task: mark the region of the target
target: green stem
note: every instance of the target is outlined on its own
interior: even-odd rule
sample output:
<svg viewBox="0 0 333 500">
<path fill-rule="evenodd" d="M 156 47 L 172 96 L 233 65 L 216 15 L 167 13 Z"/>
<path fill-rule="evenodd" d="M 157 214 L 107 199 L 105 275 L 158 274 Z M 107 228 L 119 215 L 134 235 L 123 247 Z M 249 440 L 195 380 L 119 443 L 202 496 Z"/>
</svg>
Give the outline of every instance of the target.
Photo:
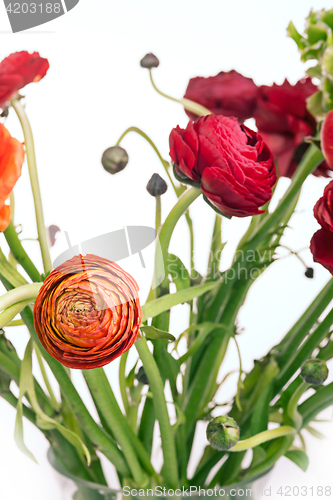
<svg viewBox="0 0 333 500">
<path fill-rule="evenodd" d="M 315 394 L 302 403 L 299 407 L 299 411 L 303 419 L 303 426 L 306 426 L 322 411 L 333 404 L 333 382 L 325 386 L 321 387 L 317 390 Z"/>
<path fill-rule="evenodd" d="M 147 134 L 145 134 L 142 130 L 137 127 L 132 126 L 125 130 L 118 140 L 116 144 L 116 145 L 120 145 L 121 142 L 127 134 L 131 132 L 135 132 L 146 140 L 154 150 L 160 160 L 172 186 L 178 197 L 179 195 L 179 188 L 176 187 L 170 174 L 168 169 L 169 165 L 168 161 L 164 160 L 155 144 L 154 143 Z"/>
<path fill-rule="evenodd" d="M 280 344 L 275 348 L 282 352 L 278 361 L 280 366 L 282 367 L 288 363 L 291 357 L 297 350 L 299 346 L 307 335 L 308 335 L 310 330 L 316 322 L 333 298 L 333 277 L 321 291 L 305 312 L 301 317 L 286 335 Z"/>
<path fill-rule="evenodd" d="M 128 414 L 129 410 L 129 404 L 126 385 L 126 372 L 125 374 L 127 360 L 129 351 L 126 351 L 125 353 L 121 355 L 120 359 L 119 370 L 119 384 L 122 401 L 124 406 L 125 414 Z"/>
<path fill-rule="evenodd" d="M 333 310 L 331 310 L 316 329 L 301 346 L 299 350 L 292 354 L 286 363 L 281 369 L 276 379 L 275 392 L 278 393 L 290 379 L 292 376 L 307 359 L 311 357 L 313 352 L 316 348 L 325 338 L 333 322 Z"/>
<path fill-rule="evenodd" d="M 16 260 L 23 268 L 27 273 L 32 280 L 32 281 L 37 282 L 41 281 L 41 277 L 39 272 L 33 263 L 24 249 L 20 240 L 16 232 L 13 222 L 10 222 L 8 228 L 4 231 L 4 235 L 12 253 Z"/>
<path fill-rule="evenodd" d="M 155 222 L 155 228 L 157 234 L 159 230 L 161 225 L 161 196 L 156 196 L 155 201 L 156 199 L 156 203 Z"/>
<path fill-rule="evenodd" d="M 162 263 L 157 257 L 155 268 L 155 274 L 156 282 L 158 283 L 162 282 L 162 288 L 167 288 L 168 284 L 168 271 L 167 267 L 168 259 L 168 251 L 171 238 L 173 232 L 177 223 L 183 214 L 187 211 L 189 207 L 202 193 L 200 189 L 192 187 L 185 192 L 180 198 L 169 214 L 160 230 L 159 239 L 162 251 Z"/>
<path fill-rule="evenodd" d="M 310 146 L 307 152 L 304 156 L 296 172 L 288 189 L 284 195 L 275 211 L 266 217 L 253 233 L 253 236 L 250 242 L 251 247 L 257 248 L 268 232 L 281 222 L 283 216 L 293 202 L 302 186 L 302 185 L 305 180 L 324 159 L 320 150 L 313 146 Z"/>
<path fill-rule="evenodd" d="M 42 356 L 41 355 L 38 345 L 35 342 L 34 347 L 38 362 L 44 382 L 47 390 L 50 397 L 50 399 L 55 410 L 59 410 L 60 409 L 60 405 L 56 398 L 51 385 L 49 379 L 47 375 Z"/>
<path fill-rule="evenodd" d="M 1 313 L 0 314 L 0 328 L 1 328 L 10 324 L 17 314 L 18 314 L 33 300 L 31 299 L 27 299 L 29 300 L 24 300 L 16 303 L 6 309 Z"/>
<path fill-rule="evenodd" d="M 298 403 L 300 398 L 303 394 L 309 387 L 309 383 L 303 382 L 296 390 L 290 399 L 287 408 L 287 415 L 292 421 L 298 433 L 301 429 L 303 420 L 302 417 L 298 411 Z"/>
<path fill-rule="evenodd" d="M 146 480 L 145 476 L 136 455 L 133 445 L 133 437 L 130 433 L 130 429 L 120 409 L 104 372 L 102 368 L 91 370 L 84 370 L 83 374 L 90 392 L 94 395 L 94 400 L 99 408 L 107 423 L 120 446 L 123 452 L 135 483 L 139 486 L 143 486 Z"/>
<path fill-rule="evenodd" d="M 176 488 L 178 485 L 178 475 L 177 458 L 174 438 L 172 429 L 169 418 L 165 397 L 163 383 L 154 358 L 149 350 L 146 339 L 144 338 L 136 342 L 135 345 L 144 367 L 146 373 L 150 383 L 150 389 L 153 395 L 153 399 L 155 414 L 159 424 L 161 436 L 164 461 L 163 472 L 166 485 L 171 488 Z"/>
<path fill-rule="evenodd" d="M 30 179 L 34 201 L 38 236 L 43 261 L 44 271 L 47 275 L 52 269 L 52 265 L 49 251 L 47 235 L 44 220 L 43 210 L 40 190 L 37 169 L 35 152 L 34 141 L 31 126 L 24 108 L 19 100 L 13 98 L 11 104 L 17 115 L 21 124 L 25 141 L 26 153 Z"/>
<path fill-rule="evenodd" d="M 187 110 L 199 116 L 205 116 L 211 114 L 211 111 L 206 108 L 203 106 L 190 100 L 185 98 L 179 99 L 173 97 L 159 90 L 156 85 L 153 79 L 152 72 L 153 71 L 149 70 L 150 79 L 153 87 L 157 93 L 166 98 L 175 102 L 179 103 Z"/>
<path fill-rule="evenodd" d="M 37 283 L 35 284 L 24 285 L 9 291 L 5 294 L 0 297 L 0 310 L 3 310 L 17 303 L 18 302 L 23 301 L 29 299 L 32 301 L 36 298 L 41 287 L 43 283 Z"/>
</svg>

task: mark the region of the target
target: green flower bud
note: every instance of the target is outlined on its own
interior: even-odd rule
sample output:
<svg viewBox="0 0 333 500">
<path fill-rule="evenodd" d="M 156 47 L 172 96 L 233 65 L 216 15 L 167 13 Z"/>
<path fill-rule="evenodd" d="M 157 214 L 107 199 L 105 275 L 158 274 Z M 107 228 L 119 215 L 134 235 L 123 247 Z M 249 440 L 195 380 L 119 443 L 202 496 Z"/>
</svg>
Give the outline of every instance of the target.
<svg viewBox="0 0 333 500">
<path fill-rule="evenodd" d="M 167 190 L 168 187 L 166 183 L 162 177 L 155 173 L 156 174 L 153 174 L 146 187 L 147 190 L 150 195 L 155 197 L 163 195 Z"/>
<path fill-rule="evenodd" d="M 128 154 L 125 149 L 119 146 L 114 146 L 105 150 L 102 156 L 101 160 L 103 167 L 107 172 L 111 174 L 115 174 L 123 170 L 126 166 L 129 160 Z"/>
<path fill-rule="evenodd" d="M 212 447 L 220 451 L 226 451 L 233 447 L 238 443 L 240 435 L 240 431 L 238 426 L 234 419 L 230 417 L 226 416 L 219 416 L 210 421 L 207 427 L 206 433 L 207 439 Z"/>
<path fill-rule="evenodd" d="M 316 358 L 317 359 L 310 359 L 305 362 L 301 368 L 301 374 L 300 374 L 304 381 L 311 385 L 320 385 L 324 383 L 328 376 L 329 372 L 328 368 L 325 362 L 321 360 Z"/>
<path fill-rule="evenodd" d="M 138 373 L 135 376 L 136 380 L 140 383 L 144 385 L 149 385 L 149 381 L 144 368 L 142 365 L 139 369 Z"/>
<path fill-rule="evenodd" d="M 157 57 L 153 54 L 152 53 L 148 53 L 141 59 L 140 64 L 140 66 L 144 68 L 149 69 L 155 68 L 159 66 L 159 61 Z"/>
</svg>

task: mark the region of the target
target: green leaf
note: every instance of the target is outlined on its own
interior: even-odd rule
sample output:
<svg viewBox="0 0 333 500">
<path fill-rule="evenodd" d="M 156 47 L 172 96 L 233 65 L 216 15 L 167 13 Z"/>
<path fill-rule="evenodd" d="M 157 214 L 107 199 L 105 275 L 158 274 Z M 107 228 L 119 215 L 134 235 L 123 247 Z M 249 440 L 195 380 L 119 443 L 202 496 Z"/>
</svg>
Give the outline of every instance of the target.
<svg viewBox="0 0 333 500">
<path fill-rule="evenodd" d="M 304 39 L 303 38 L 297 30 L 292 22 L 290 22 L 287 28 L 287 32 L 288 36 L 294 40 L 300 50 L 303 50 L 305 47 Z"/>
<path fill-rule="evenodd" d="M 309 464 L 309 459 L 305 452 L 301 450 L 289 450 L 285 455 L 287 458 L 293 462 L 305 472 L 306 472 Z"/>
<path fill-rule="evenodd" d="M 322 40 L 324 42 L 327 38 L 327 32 L 325 28 L 325 27 L 320 26 L 311 24 L 305 31 L 306 34 L 308 38 L 308 42 L 311 46 Z"/>
<path fill-rule="evenodd" d="M 272 382 L 263 392 L 259 398 L 256 404 L 251 420 L 250 429 L 251 435 L 255 435 L 268 429 L 269 415 L 270 402 L 272 397 L 273 387 Z"/>
<path fill-rule="evenodd" d="M 170 309 L 174 306 L 180 304 L 193 300 L 195 298 L 200 296 L 208 291 L 212 290 L 221 284 L 221 281 L 216 281 L 214 282 L 210 282 L 203 285 L 196 286 L 185 289 L 180 291 L 173 294 L 168 294 L 156 299 L 150 301 L 145 304 L 142 308 L 142 314 L 143 312 L 142 322 L 151 317 L 154 317 Z"/>
<path fill-rule="evenodd" d="M 264 461 L 267 457 L 267 455 L 265 451 L 262 446 L 258 446 L 253 449 L 253 456 L 251 464 L 251 467 L 255 467 L 256 466 L 260 463 Z"/>
<path fill-rule="evenodd" d="M 323 55 L 322 60 L 322 66 L 324 74 L 328 77 L 332 79 L 333 77 L 333 46 L 328 46 L 330 47 L 327 47 Z"/>
<path fill-rule="evenodd" d="M 89 466 L 91 459 L 88 449 L 79 436 L 62 425 L 56 420 L 45 414 L 40 407 L 36 396 L 32 371 L 32 362 L 33 342 L 31 338 L 27 345 L 21 367 L 20 380 L 20 389 L 17 407 L 17 413 L 14 437 L 19 447 L 26 455 L 35 460 L 32 454 L 25 446 L 23 437 L 22 410 L 22 399 L 25 394 L 28 395 L 31 406 L 36 414 L 36 419 L 41 428 L 46 429 L 56 429 L 81 453 L 85 455 Z"/>
<path fill-rule="evenodd" d="M 320 90 L 306 99 L 306 103 L 308 111 L 315 117 L 318 119 L 324 119 L 326 112 L 323 107 L 323 94 Z"/>
<path fill-rule="evenodd" d="M 147 338 L 151 340 L 166 339 L 171 341 L 175 341 L 175 337 L 169 333 L 158 329 L 153 326 L 141 326 L 140 329 L 144 333 Z"/>
<path fill-rule="evenodd" d="M 320 79 L 322 75 L 322 69 L 321 64 L 317 64 L 317 65 L 311 67 L 306 70 L 306 72 L 311 78 L 315 77 Z"/>
<path fill-rule="evenodd" d="M 324 11 L 321 17 L 321 21 L 323 22 L 333 30 L 333 9 L 327 11 L 326 12 Z"/>
<path fill-rule="evenodd" d="M 168 272 L 174 284 L 176 285 L 177 291 L 183 290 L 190 287 L 191 282 L 190 275 L 188 271 L 183 263 L 178 256 L 172 254 L 168 254 Z"/>
<path fill-rule="evenodd" d="M 187 336 L 191 331 L 197 331 L 198 333 L 195 339 L 188 348 L 186 353 L 178 360 L 180 364 L 184 363 L 188 358 L 194 355 L 197 351 L 206 341 L 210 334 L 214 331 L 220 330 L 224 332 L 224 334 L 229 332 L 231 334 L 234 332 L 230 331 L 223 325 L 211 322 L 204 322 L 198 325 L 191 325 L 188 329 L 183 332 L 177 341 L 176 347 L 179 341 L 183 336 Z"/>
</svg>

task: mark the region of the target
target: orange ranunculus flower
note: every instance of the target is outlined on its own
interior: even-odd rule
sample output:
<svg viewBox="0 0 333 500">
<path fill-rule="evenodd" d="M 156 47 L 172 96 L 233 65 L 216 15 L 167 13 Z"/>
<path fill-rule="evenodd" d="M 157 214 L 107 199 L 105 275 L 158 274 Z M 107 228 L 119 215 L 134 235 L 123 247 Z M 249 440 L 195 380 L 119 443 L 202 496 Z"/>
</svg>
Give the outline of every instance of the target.
<svg viewBox="0 0 333 500">
<path fill-rule="evenodd" d="M 88 369 L 100 367 L 109 363 L 131 347 L 137 338 L 141 322 L 142 312 L 138 297 L 138 286 L 135 280 L 117 264 L 103 258 L 91 254 L 84 256 L 76 256 L 56 268 L 45 280 L 37 297 L 34 307 L 34 321 L 37 334 L 41 343 L 48 353 L 67 367 L 81 369 Z"/>
<path fill-rule="evenodd" d="M 24 160 L 24 149 L 22 144 L 17 139 L 13 138 L 3 124 L 0 124 L 0 231 L 3 231 L 7 228 L 10 221 L 10 207 L 5 204 L 6 199 L 7 200 L 17 181 L 21 174 L 22 167 Z"/>
</svg>

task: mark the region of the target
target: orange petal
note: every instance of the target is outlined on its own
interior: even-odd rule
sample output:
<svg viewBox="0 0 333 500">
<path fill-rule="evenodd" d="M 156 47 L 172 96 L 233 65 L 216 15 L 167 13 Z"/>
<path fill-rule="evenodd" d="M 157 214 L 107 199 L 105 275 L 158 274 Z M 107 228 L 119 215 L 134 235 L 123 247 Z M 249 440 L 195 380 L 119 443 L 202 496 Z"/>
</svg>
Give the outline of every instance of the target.
<svg viewBox="0 0 333 500">
<path fill-rule="evenodd" d="M 10 206 L 8 205 L 3 205 L 1 209 L 0 210 L 0 231 L 5 231 L 9 225 L 11 213 Z"/>
<path fill-rule="evenodd" d="M 13 138 L 3 124 L 0 124 L 0 206 L 2 206 L 9 196 L 21 174 L 22 167 L 24 160 L 24 149 L 21 143 L 17 139 Z"/>
</svg>

